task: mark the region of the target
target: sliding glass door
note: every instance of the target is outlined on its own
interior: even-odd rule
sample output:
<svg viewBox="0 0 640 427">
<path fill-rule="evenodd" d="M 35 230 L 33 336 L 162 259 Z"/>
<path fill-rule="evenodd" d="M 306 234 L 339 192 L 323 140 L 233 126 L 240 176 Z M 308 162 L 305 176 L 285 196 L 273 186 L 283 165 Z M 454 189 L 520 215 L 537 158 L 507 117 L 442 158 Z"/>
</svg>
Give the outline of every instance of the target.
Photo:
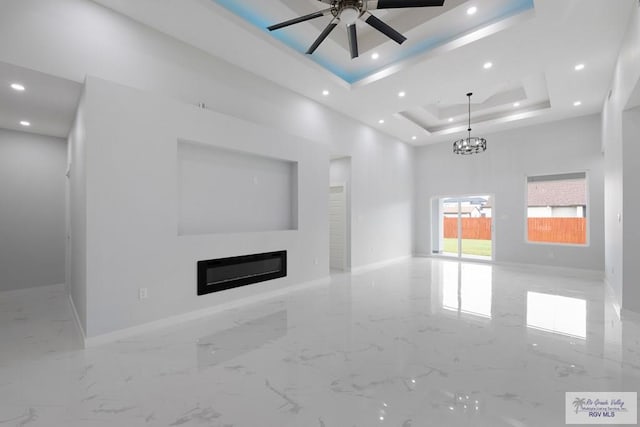
<svg viewBox="0 0 640 427">
<path fill-rule="evenodd" d="M 492 197 L 488 195 L 474 195 L 470 196 L 433 198 L 432 203 L 432 253 L 459 258 L 470 258 L 491 260 L 493 250 Z"/>
</svg>

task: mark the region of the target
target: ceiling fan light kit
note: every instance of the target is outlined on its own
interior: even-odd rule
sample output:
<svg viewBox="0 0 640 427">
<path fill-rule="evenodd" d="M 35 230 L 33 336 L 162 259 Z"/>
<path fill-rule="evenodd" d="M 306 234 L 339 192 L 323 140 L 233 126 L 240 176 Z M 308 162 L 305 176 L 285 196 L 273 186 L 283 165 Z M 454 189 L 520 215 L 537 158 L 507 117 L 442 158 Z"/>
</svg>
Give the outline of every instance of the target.
<svg viewBox="0 0 640 427">
<path fill-rule="evenodd" d="M 456 140 L 453 144 L 453 151 L 455 154 L 466 155 L 483 152 L 486 151 L 487 146 L 487 142 L 485 138 L 475 137 L 471 137 L 471 97 L 474 93 L 467 93 L 468 101 L 468 115 L 469 119 L 468 124 L 468 137 L 462 139 Z"/>
<path fill-rule="evenodd" d="M 407 40 L 403 35 L 369 12 L 370 10 L 383 9 L 425 7 L 440 7 L 444 5 L 444 0 L 317 0 L 323 3 L 330 4 L 329 8 L 313 13 L 272 25 L 268 27 L 269 31 L 278 30 L 296 24 L 332 14 L 333 18 L 306 52 L 306 54 L 312 54 L 329 35 L 339 23 L 343 23 L 347 29 L 351 59 L 359 57 L 356 23 L 359 18 L 364 22 L 399 44 Z"/>
</svg>

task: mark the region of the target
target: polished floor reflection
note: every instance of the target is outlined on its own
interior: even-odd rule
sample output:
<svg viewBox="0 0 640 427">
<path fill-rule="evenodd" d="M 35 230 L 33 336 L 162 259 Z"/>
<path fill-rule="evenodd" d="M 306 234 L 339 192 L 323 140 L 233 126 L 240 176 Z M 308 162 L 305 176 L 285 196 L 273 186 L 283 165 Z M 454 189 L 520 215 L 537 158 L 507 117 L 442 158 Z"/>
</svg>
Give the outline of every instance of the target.
<svg viewBox="0 0 640 427">
<path fill-rule="evenodd" d="M 575 270 L 465 263 L 434 259 L 415 259 L 364 273 L 334 275 L 330 284 L 309 287 L 202 319 L 95 348 L 81 350 L 66 295 L 60 286 L 0 294 L 0 426 L 213 426 L 368 427 L 479 426 L 496 427 L 563 426 L 565 391 L 640 391 L 640 320 L 633 314 L 620 321 L 597 274 Z"/>
<path fill-rule="evenodd" d="M 574 298 L 563 296 L 544 293 L 532 292 L 527 292 L 527 326 L 554 333 L 572 336 L 582 339 L 586 339 L 587 329 L 587 300 L 582 298 Z"/>
</svg>

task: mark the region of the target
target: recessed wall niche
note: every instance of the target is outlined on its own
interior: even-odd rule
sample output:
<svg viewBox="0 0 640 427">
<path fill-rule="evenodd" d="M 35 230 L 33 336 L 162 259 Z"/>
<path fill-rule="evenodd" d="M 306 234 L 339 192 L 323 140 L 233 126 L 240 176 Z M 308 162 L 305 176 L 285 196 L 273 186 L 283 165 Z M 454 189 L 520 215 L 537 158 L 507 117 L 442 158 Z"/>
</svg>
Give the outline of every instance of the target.
<svg viewBox="0 0 640 427">
<path fill-rule="evenodd" d="M 268 157 L 246 152 L 237 151 L 201 143 L 179 140 L 177 154 L 178 212 L 178 235 L 194 235 L 201 234 L 254 232 L 284 230 L 295 230 L 298 226 L 298 163 L 293 161 Z"/>
</svg>

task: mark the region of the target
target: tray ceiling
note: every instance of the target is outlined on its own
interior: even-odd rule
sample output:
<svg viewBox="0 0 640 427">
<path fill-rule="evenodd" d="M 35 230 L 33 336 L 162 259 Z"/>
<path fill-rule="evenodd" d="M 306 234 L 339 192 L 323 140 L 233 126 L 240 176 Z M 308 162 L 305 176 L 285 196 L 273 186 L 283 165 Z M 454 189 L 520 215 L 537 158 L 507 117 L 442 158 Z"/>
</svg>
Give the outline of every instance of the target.
<svg viewBox="0 0 640 427">
<path fill-rule="evenodd" d="M 317 0 L 285 0 L 270 2 L 259 0 L 211 0 L 235 14 L 251 25 L 264 32 L 266 37 L 271 37 L 309 59 L 349 84 L 375 81 L 376 77 L 385 77 L 399 70 L 413 59 L 418 59 L 448 44 L 452 48 L 459 47 L 495 33 L 495 31 L 478 31 L 533 9 L 533 0 L 483 0 L 481 9 L 473 16 L 467 15 L 467 9 L 476 2 L 464 0 L 446 0 L 444 7 L 433 7 L 373 10 L 373 14 L 406 36 L 408 40 L 400 46 L 359 19 L 357 25 L 360 56 L 354 59 L 350 57 L 346 28 L 340 24 L 313 55 L 304 55 L 308 48 L 331 20 L 330 15 L 270 32 L 265 27 L 276 23 L 325 9 L 327 4 Z M 374 52 L 378 54 L 378 60 L 372 60 L 371 56 Z M 495 30 L 502 30 L 507 26 L 499 26 Z"/>
</svg>

